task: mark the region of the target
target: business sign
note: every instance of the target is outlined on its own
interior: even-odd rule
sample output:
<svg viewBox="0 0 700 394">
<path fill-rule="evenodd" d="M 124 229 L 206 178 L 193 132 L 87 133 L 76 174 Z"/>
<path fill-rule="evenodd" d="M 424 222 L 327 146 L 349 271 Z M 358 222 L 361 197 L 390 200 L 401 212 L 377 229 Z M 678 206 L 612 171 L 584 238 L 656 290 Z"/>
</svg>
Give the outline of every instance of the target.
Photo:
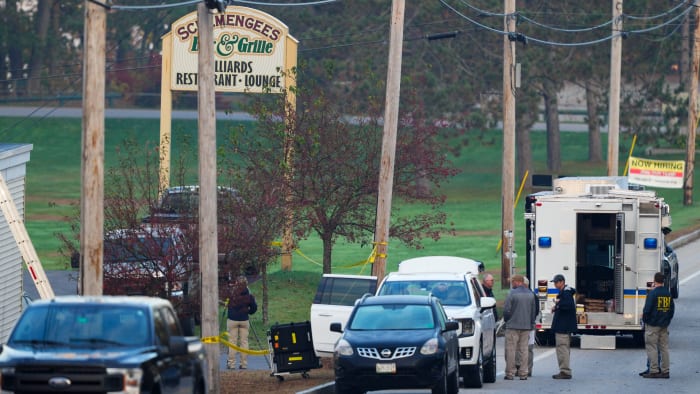
<svg viewBox="0 0 700 394">
<path fill-rule="evenodd" d="M 282 75 L 296 65 L 296 58 L 298 41 L 289 35 L 288 27 L 277 19 L 266 13 L 248 7 L 228 6 L 224 13 L 212 14 L 213 20 L 215 92 L 265 93 L 281 93 L 287 86 L 289 79 Z M 199 42 L 197 12 L 195 11 L 182 17 L 172 24 L 171 31 L 163 37 L 163 45 L 171 45 L 171 50 L 163 53 L 171 53 L 170 89 L 176 91 L 198 91 L 198 56 Z"/>
<path fill-rule="evenodd" d="M 647 186 L 662 188 L 683 188 L 685 162 L 681 160 L 674 161 L 654 160 L 630 157 L 628 179 L 629 182 Z"/>
</svg>

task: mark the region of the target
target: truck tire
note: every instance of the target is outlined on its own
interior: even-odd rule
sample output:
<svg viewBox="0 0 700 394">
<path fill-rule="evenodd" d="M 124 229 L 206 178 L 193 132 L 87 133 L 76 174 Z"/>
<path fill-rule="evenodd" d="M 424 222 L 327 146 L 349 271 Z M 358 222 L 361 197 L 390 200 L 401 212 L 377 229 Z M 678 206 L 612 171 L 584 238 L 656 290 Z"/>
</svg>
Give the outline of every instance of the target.
<svg viewBox="0 0 700 394">
<path fill-rule="evenodd" d="M 541 346 L 553 346 L 555 343 L 554 339 L 554 335 L 552 332 L 546 331 L 544 332 L 536 332 L 536 343 Z"/>
<path fill-rule="evenodd" d="M 636 345 L 640 347 L 645 347 L 644 331 L 636 331 L 634 332 L 633 333 L 633 340 Z"/>
<path fill-rule="evenodd" d="M 496 339 L 494 334 L 494 344 L 489 360 L 485 363 L 484 368 L 484 383 L 493 383 L 496 381 L 497 369 L 496 348 L 495 343 L 496 345 Z"/>
<path fill-rule="evenodd" d="M 440 379 L 431 389 L 431 394 L 448 394 L 448 365 L 446 359 L 443 366 L 443 371 L 442 371 Z"/>
<path fill-rule="evenodd" d="M 677 299 L 679 296 L 679 285 L 677 281 L 672 287 L 670 291 L 673 299 Z"/>
<path fill-rule="evenodd" d="M 483 356 L 483 344 L 480 343 L 478 356 L 476 365 L 470 366 L 465 366 L 464 369 L 465 373 L 463 373 L 464 385 L 465 387 L 478 388 L 482 388 L 484 379 Z"/>
</svg>

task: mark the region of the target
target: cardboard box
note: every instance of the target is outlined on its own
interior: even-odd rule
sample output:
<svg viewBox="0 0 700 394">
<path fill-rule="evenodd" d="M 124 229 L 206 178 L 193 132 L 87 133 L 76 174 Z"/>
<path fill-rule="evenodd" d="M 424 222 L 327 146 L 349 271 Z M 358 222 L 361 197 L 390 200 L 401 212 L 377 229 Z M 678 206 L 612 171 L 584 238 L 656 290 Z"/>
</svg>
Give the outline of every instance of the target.
<svg viewBox="0 0 700 394">
<path fill-rule="evenodd" d="M 582 314 L 577 314 L 577 324 L 587 324 L 587 317 L 586 313 L 580 313 Z"/>
</svg>

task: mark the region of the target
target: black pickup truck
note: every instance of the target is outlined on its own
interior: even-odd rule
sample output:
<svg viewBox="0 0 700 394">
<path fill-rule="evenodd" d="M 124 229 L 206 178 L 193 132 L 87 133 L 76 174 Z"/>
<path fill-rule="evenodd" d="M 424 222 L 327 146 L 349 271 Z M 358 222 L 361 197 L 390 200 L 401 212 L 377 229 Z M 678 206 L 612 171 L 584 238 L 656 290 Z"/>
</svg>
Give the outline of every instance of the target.
<svg viewBox="0 0 700 394">
<path fill-rule="evenodd" d="M 104 296 L 98 297 L 67 296 L 33 302 L 23 313 L 13 329 L 7 343 L 0 346 L 0 374 L 2 392 L 33 393 L 65 392 L 74 393 L 187 393 L 202 394 L 208 391 L 206 361 L 203 345 L 197 337 L 183 337 L 181 326 L 170 302 L 161 298 Z"/>
</svg>

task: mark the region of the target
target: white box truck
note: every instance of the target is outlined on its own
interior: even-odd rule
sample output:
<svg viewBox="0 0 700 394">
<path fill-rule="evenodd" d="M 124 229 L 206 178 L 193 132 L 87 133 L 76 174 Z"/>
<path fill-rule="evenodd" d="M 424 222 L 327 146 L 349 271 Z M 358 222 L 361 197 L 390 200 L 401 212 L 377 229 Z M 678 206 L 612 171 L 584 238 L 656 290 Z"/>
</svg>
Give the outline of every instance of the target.
<svg viewBox="0 0 700 394">
<path fill-rule="evenodd" d="M 664 272 L 667 276 L 667 284 L 677 298 L 678 291 L 677 266 L 675 255 L 665 241 L 665 236 L 670 230 L 671 220 L 669 206 L 653 191 L 629 189 L 626 177 L 576 177 L 555 179 L 552 191 L 533 194 L 527 197 L 525 206 L 527 275 L 540 300 L 541 317 L 536 326 L 538 340 L 544 344 L 553 342 L 553 335 L 550 330 L 553 316 L 551 310 L 558 292 L 550 281 L 555 274 L 564 274 L 567 284 L 576 289 L 579 334 L 611 335 L 631 334 L 643 344 L 642 309 L 655 272 Z"/>
</svg>

